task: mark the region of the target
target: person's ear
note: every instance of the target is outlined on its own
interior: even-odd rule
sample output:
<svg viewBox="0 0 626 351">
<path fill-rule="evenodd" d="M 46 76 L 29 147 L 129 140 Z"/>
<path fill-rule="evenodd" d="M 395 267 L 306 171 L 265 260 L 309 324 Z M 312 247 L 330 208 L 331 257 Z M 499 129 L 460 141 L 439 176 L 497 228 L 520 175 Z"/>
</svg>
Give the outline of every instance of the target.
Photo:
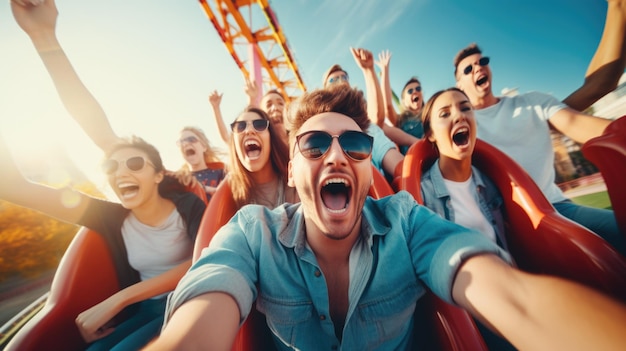
<svg viewBox="0 0 626 351">
<path fill-rule="evenodd" d="M 163 171 L 161 171 L 157 173 L 155 177 L 155 183 L 158 184 L 162 182 L 165 176 Z"/>
<path fill-rule="evenodd" d="M 288 163 L 288 180 L 287 185 L 291 187 L 295 187 L 295 184 L 293 180 L 293 172 L 292 170 L 293 168 L 291 159 Z"/>
</svg>

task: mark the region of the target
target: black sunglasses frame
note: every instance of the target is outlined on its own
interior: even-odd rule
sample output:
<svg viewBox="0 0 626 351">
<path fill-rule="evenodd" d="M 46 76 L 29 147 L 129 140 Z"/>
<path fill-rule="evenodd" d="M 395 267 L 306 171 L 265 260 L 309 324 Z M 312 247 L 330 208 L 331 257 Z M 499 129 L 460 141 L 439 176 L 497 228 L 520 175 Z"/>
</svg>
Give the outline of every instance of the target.
<svg viewBox="0 0 626 351">
<path fill-rule="evenodd" d="M 421 85 L 418 86 L 414 88 L 410 88 L 406 90 L 407 94 L 411 95 L 414 91 L 418 92 L 421 92 L 422 90 L 422 89 Z"/>
<path fill-rule="evenodd" d="M 478 65 L 482 67 L 487 66 L 490 62 L 490 58 L 486 56 L 484 56 L 480 58 L 478 62 Z M 466 66 L 464 70 L 463 71 L 464 75 L 467 75 L 471 73 L 473 69 L 474 64 L 469 64 L 471 65 Z"/>
<path fill-rule="evenodd" d="M 366 159 L 371 155 L 373 147 L 373 137 L 365 133 L 358 131 L 345 131 L 339 135 L 332 135 L 324 131 L 317 131 L 309 131 L 296 136 L 296 145 L 305 158 L 313 160 L 319 159 L 326 155 L 332 144 L 333 139 L 337 138 L 340 146 L 344 154 L 349 158 L 355 161 L 362 161 Z M 352 136 L 360 138 L 359 142 L 363 141 L 365 144 L 358 147 L 364 146 L 367 149 L 362 151 L 348 148 L 352 144 L 346 145 L 344 144 L 351 141 L 346 139 Z M 313 147 L 303 148 L 301 144 L 304 140 L 305 143 L 310 140 L 314 136 L 318 136 L 317 140 L 324 140 L 325 145 L 317 145 Z M 327 139 L 319 139 L 319 136 L 325 136 Z M 318 155 L 314 155 L 315 150 L 320 154 Z M 303 138 L 307 136 L 312 136 L 304 139 Z"/>
<path fill-rule="evenodd" d="M 139 172 L 143 170 L 146 165 L 155 166 L 148 160 L 142 156 L 134 156 L 124 160 L 118 160 L 108 159 L 102 162 L 101 168 L 103 172 L 107 175 L 111 175 L 115 173 L 120 168 L 120 164 L 124 163 L 125 167 L 132 172 Z M 141 162 L 135 165 L 134 161 L 141 160 Z"/>
<path fill-rule="evenodd" d="M 236 133 L 243 133 L 247 128 L 250 122 L 254 129 L 258 132 L 262 132 L 268 129 L 270 121 L 265 119 L 256 119 L 251 121 L 236 121 L 230 124 L 231 130 Z"/>
</svg>

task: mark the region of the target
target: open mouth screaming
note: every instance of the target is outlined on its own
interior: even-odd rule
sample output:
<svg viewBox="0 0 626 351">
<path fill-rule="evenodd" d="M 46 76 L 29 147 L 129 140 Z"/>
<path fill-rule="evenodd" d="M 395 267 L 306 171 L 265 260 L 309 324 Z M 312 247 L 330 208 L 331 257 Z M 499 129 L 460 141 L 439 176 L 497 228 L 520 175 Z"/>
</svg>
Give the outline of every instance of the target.
<svg viewBox="0 0 626 351">
<path fill-rule="evenodd" d="M 244 150 L 246 154 L 250 159 L 254 159 L 258 158 L 261 154 L 261 146 L 257 141 L 253 140 L 247 140 L 244 144 Z"/>
<path fill-rule="evenodd" d="M 469 142 L 470 137 L 469 130 L 467 127 L 462 127 L 455 131 L 452 138 L 453 142 L 458 146 L 466 146 Z"/>
<path fill-rule="evenodd" d="M 331 178 L 326 181 L 323 186 L 321 192 L 321 198 L 326 208 L 332 213 L 341 213 L 347 210 L 352 191 L 350 184 L 344 178 Z"/>
</svg>

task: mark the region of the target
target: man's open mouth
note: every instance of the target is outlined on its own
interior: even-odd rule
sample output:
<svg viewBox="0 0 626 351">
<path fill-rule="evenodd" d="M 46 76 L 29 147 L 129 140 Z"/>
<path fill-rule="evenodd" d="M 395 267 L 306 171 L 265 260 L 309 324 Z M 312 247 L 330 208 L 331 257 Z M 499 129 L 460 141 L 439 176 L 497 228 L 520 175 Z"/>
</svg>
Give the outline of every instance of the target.
<svg viewBox="0 0 626 351">
<path fill-rule="evenodd" d="M 348 206 L 352 190 L 352 188 L 346 180 L 342 178 L 331 178 L 326 181 L 321 190 L 321 198 L 325 206 L 330 212 L 339 213 L 345 211 Z"/>
</svg>

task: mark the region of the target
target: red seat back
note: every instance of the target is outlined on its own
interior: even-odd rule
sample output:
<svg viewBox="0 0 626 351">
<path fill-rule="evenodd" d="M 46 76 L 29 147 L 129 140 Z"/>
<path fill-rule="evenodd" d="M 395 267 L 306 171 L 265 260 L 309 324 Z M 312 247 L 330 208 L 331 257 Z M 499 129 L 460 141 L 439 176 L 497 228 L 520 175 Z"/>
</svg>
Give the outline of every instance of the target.
<svg viewBox="0 0 626 351">
<path fill-rule="evenodd" d="M 74 322 L 78 314 L 104 300 L 118 291 L 120 287 L 110 250 L 102 236 L 87 228 L 83 227 L 79 230 L 61 259 L 52 282 L 50 293 L 45 306 L 29 321 L 23 326 L 7 346 L 6 350 L 43 350 L 48 349 L 71 350 L 83 350 L 86 346 Z M 180 186 L 177 182 L 173 183 L 168 182 L 162 186 L 178 188 L 182 191 L 189 191 L 193 192 L 206 202 L 206 194 L 201 186 L 196 183 L 189 187 Z"/>
<path fill-rule="evenodd" d="M 526 271 L 556 275 L 583 283 L 613 295 L 626 301 L 626 261 L 611 246 L 594 233 L 560 215 L 552 206 L 528 174 L 515 162 L 496 148 L 478 139 L 474 152 L 473 164 L 484 174 L 491 179 L 499 190 L 504 200 L 504 214 L 507 240 L 510 251 L 518 266 Z M 420 141 L 410 149 L 405 162 L 402 185 L 404 189 L 412 193 L 419 202 L 423 202 L 419 191 L 421 172 L 431 165 L 433 160 L 437 157 L 436 152 L 428 143 Z"/>
<path fill-rule="evenodd" d="M 474 152 L 473 164 L 495 183 L 504 200 L 503 213 L 505 220 L 507 241 L 512 255 L 520 268 L 530 272 L 550 274 L 572 279 L 604 291 L 626 301 L 626 264 L 623 258 L 606 242 L 585 228 L 563 217 L 555 211 L 534 182 L 520 166 L 507 156 L 492 146 L 478 139 Z M 480 335 L 469 315 L 463 310 L 450 306 L 431 294 L 428 303 L 437 306 L 430 309 L 431 327 L 433 324 L 441 345 L 448 345 L 445 350 L 459 350 L 455 345 L 473 345 L 464 350 L 485 350 L 484 344 L 476 343 Z M 401 188 L 410 192 L 419 203 L 423 203 L 420 190 L 421 173 L 431 166 L 438 156 L 437 151 L 427 141 L 421 140 L 410 148 L 405 157 L 401 184 Z"/>
<path fill-rule="evenodd" d="M 48 349 L 71 350 L 83 350 L 86 346 L 74 322 L 79 313 L 107 298 L 119 290 L 119 284 L 109 249 L 104 239 L 95 232 L 83 227 L 79 231 L 73 239 L 60 262 L 54 277 L 49 296 L 43 309 L 24 325 L 7 346 L 6 350 L 44 350 Z"/>
<path fill-rule="evenodd" d="M 626 119 L 626 115 L 612 122 L 606 129 L 603 134 L 586 142 L 582 148 L 583 155 L 597 167 L 601 172 L 607 188 L 613 211 L 614 211 L 618 225 L 622 234 L 626 236 L 626 182 L 623 181 L 626 179 Z"/>
</svg>

